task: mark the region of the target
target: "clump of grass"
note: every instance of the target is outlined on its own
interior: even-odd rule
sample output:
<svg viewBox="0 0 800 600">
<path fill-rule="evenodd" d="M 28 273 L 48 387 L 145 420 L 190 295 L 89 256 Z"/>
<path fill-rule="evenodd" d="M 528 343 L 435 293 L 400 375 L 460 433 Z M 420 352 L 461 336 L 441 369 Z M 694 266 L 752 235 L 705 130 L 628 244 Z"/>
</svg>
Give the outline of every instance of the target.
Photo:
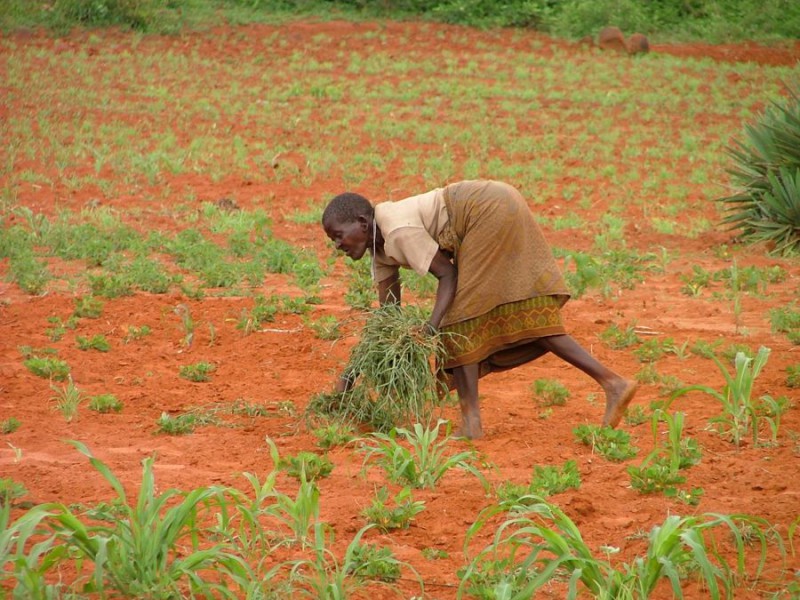
<svg viewBox="0 0 800 600">
<path fill-rule="evenodd" d="M 209 374 L 215 370 L 215 365 L 205 362 L 201 362 L 193 364 L 180 366 L 179 376 L 193 382 L 205 382 L 210 380 Z"/>
<path fill-rule="evenodd" d="M 126 329 L 126 333 L 123 339 L 123 343 L 127 344 L 135 340 L 139 340 L 143 338 L 151 333 L 151 329 L 148 325 L 137 326 L 133 326 L 129 325 Z"/>
<path fill-rule="evenodd" d="M 381 415 L 392 426 L 430 422 L 433 408 L 437 405 L 441 385 L 432 367 L 432 361 L 441 361 L 444 355 L 442 334 L 427 335 L 424 331 L 427 320 L 422 309 L 412 306 L 401 307 L 389 305 L 372 311 L 367 318 L 360 340 L 352 350 L 345 372 L 347 377 L 355 385 L 341 397 L 341 415 L 358 422 L 371 422 L 376 414 Z M 372 408 L 365 403 L 365 399 L 372 403 Z"/>
<path fill-rule="evenodd" d="M 772 309 L 769 314 L 772 331 L 785 334 L 791 343 L 796 344 L 800 344 L 800 309 L 795 310 L 787 306 Z"/>
<path fill-rule="evenodd" d="M 32 356 L 24 361 L 24 364 L 28 370 L 37 376 L 57 381 L 64 381 L 68 378 L 70 370 L 68 365 L 65 361 L 51 357 Z"/>
<path fill-rule="evenodd" d="M 120 412 L 123 407 L 123 403 L 112 394 L 102 394 L 90 398 L 88 405 L 88 409 L 101 413 Z"/>
<path fill-rule="evenodd" d="M 103 302 L 94 296 L 87 296 L 83 297 L 75 298 L 75 308 L 73 314 L 75 317 L 84 318 L 98 318 L 101 316 L 103 308 Z"/>
<path fill-rule="evenodd" d="M 10 504 L 16 500 L 25 496 L 28 492 L 27 488 L 21 483 L 11 478 L 0 478 L 0 509 L 5 505 Z"/>
<path fill-rule="evenodd" d="M 56 394 L 51 398 L 55 403 L 56 410 L 60 411 L 68 422 L 77 416 L 79 404 L 83 401 L 83 395 L 79 388 L 74 383 L 70 376 L 68 382 L 65 386 L 60 388 L 51 384 L 51 388 Z"/>
<path fill-rule="evenodd" d="M 787 387 L 794 388 L 800 388 L 800 363 L 796 364 L 790 365 L 786 368 L 786 383 Z"/>
<path fill-rule="evenodd" d="M 1 421 L 0 422 L 0 433 L 4 434 L 8 434 L 12 433 L 18 429 L 21 425 L 20 421 L 14 417 L 10 417 Z"/>
<path fill-rule="evenodd" d="M 99 334 L 88 338 L 84 336 L 77 336 L 76 341 L 77 347 L 81 350 L 88 350 L 92 349 L 101 352 L 108 352 L 110 349 L 110 344 L 103 334 Z"/>
<path fill-rule="evenodd" d="M 568 389 L 558 381 L 546 379 L 536 379 L 531 387 L 536 401 L 542 406 L 561 406 L 565 405 L 570 393 Z"/>
</svg>

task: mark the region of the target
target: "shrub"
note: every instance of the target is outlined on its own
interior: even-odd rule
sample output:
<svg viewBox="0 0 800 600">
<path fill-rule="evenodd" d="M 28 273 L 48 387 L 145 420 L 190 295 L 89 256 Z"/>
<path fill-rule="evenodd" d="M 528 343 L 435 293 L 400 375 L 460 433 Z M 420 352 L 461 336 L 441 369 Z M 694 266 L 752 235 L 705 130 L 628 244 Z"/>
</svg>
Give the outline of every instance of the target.
<svg viewBox="0 0 800 600">
<path fill-rule="evenodd" d="M 756 122 L 746 126 L 744 138 L 735 141 L 727 148 L 734 165 L 728 170 L 734 183 L 741 188 L 737 193 L 716 200 L 724 204 L 728 214 L 722 221 L 733 229 L 740 229 L 744 240 L 750 242 L 767 242 L 774 253 L 786 254 L 800 251 L 800 144 L 796 143 L 800 135 L 800 92 L 796 89 L 789 89 L 789 97 L 782 101 L 774 101 Z"/>
</svg>

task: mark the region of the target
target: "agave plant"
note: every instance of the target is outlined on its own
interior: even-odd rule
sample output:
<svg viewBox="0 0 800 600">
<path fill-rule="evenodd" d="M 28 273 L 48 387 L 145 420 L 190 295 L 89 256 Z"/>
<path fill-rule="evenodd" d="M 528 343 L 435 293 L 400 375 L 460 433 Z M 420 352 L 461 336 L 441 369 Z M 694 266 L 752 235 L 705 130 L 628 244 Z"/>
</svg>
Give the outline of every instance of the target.
<svg viewBox="0 0 800 600">
<path fill-rule="evenodd" d="M 726 205 L 727 216 L 722 221 L 733 229 L 741 229 L 743 239 L 753 242 L 766 242 L 772 245 L 772 252 L 786 254 L 800 251 L 800 90 L 789 88 L 789 98 L 784 102 L 774 102 L 763 114 L 760 120 L 746 127 L 744 140 L 737 140 L 727 149 L 735 165 L 728 169 L 736 186 L 742 188 L 736 194 L 717 199 Z"/>
</svg>

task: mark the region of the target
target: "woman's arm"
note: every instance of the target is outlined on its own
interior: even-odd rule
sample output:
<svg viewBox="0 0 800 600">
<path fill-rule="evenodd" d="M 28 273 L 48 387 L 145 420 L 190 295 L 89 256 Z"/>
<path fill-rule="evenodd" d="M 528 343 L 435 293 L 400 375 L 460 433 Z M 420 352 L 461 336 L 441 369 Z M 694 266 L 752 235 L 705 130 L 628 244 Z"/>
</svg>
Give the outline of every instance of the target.
<svg viewBox="0 0 800 600">
<path fill-rule="evenodd" d="M 433 274 L 438 280 L 438 285 L 434 305 L 429 323 L 434 329 L 438 328 L 444 316 L 452 303 L 456 293 L 457 285 L 457 269 L 443 251 L 439 250 L 434 257 L 429 268 L 429 272 Z"/>
<path fill-rule="evenodd" d="M 399 274 L 397 270 L 395 270 L 394 274 L 387 278 L 377 283 L 378 291 L 379 305 L 384 306 L 388 304 L 400 304 L 401 298 L 401 288 Z"/>
</svg>

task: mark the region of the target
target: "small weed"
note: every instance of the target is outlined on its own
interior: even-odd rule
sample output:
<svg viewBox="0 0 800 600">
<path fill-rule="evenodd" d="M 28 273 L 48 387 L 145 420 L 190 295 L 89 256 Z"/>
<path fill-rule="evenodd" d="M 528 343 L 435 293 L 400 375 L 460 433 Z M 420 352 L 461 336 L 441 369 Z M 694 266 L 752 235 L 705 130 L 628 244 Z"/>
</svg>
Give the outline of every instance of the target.
<svg viewBox="0 0 800 600">
<path fill-rule="evenodd" d="M 401 575 L 401 564 L 394 555 L 391 548 L 365 544 L 358 544 L 352 548 L 347 571 L 360 578 L 388 582 L 397 581 Z"/>
<path fill-rule="evenodd" d="M 2 477 L 0 480 L 0 509 L 27 495 L 29 490 L 21 483 L 11 478 Z"/>
<path fill-rule="evenodd" d="M 76 344 L 78 349 L 86 351 L 87 350 L 96 350 L 100 352 L 108 352 L 110 349 L 110 344 L 103 334 L 98 334 L 89 338 L 82 336 L 76 336 Z"/>
<path fill-rule="evenodd" d="M 45 331 L 51 341 L 58 341 L 62 339 L 68 329 L 73 331 L 76 327 L 78 322 L 78 317 L 73 316 L 63 323 L 59 317 L 49 317 L 48 322 L 53 326 Z"/>
<path fill-rule="evenodd" d="M 771 309 L 769 315 L 772 331 L 778 333 L 784 333 L 792 344 L 800 344 L 800 307 L 793 308 L 787 306 Z"/>
<path fill-rule="evenodd" d="M 786 378 L 785 383 L 787 387 L 792 388 L 800 388 L 800 363 L 795 364 L 787 366 L 786 371 Z"/>
<path fill-rule="evenodd" d="M 334 315 L 327 315 L 314 320 L 308 319 L 304 319 L 306 326 L 310 328 L 318 339 L 327 340 L 336 340 L 341 338 L 342 334 L 339 321 Z"/>
<path fill-rule="evenodd" d="M 649 339 L 645 341 L 637 348 L 632 351 L 634 355 L 640 362 L 647 363 L 651 363 L 658 360 L 668 353 L 678 353 L 677 347 L 673 339 L 668 337 L 661 340 L 654 338 Z"/>
<path fill-rule="evenodd" d="M 207 362 L 201 362 L 193 364 L 180 366 L 179 376 L 193 382 L 206 382 L 210 380 L 209 374 L 215 370 L 215 365 Z"/>
<path fill-rule="evenodd" d="M 709 359 L 715 357 L 718 348 L 722 342 L 718 340 L 714 342 L 708 342 L 698 338 L 690 348 L 690 352 L 694 355 Z"/>
<path fill-rule="evenodd" d="M 1 421 L 0 422 L 0 434 L 8 434 L 12 433 L 18 429 L 21 425 L 20 421 L 14 417 L 10 417 Z"/>
<path fill-rule="evenodd" d="M 503 483 L 496 489 L 496 494 L 501 503 L 508 505 L 515 505 L 520 503 L 522 498 L 529 497 L 533 495 L 544 497 L 560 493 L 569 489 L 579 489 L 581 482 L 580 474 L 575 460 L 568 460 L 562 468 L 555 466 L 535 466 L 532 480 L 529 485 L 519 485 L 508 482 Z"/>
<path fill-rule="evenodd" d="M 540 406 L 561 406 L 565 405 L 567 400 L 570 396 L 569 390 L 562 384 L 556 380 L 542 379 L 537 379 L 531 386 L 535 399 Z"/>
<path fill-rule="evenodd" d="M 73 314 L 75 317 L 82 318 L 89 318 L 94 319 L 98 318 L 102 315 L 103 307 L 103 302 L 94 296 L 87 296 L 83 297 L 75 298 L 75 306 Z"/>
<path fill-rule="evenodd" d="M 321 427 L 314 429 L 313 433 L 318 441 L 318 446 L 326 450 L 333 447 L 346 444 L 355 438 L 355 430 L 349 425 L 335 421 L 333 421 Z"/>
<path fill-rule="evenodd" d="M 410 488 L 404 488 L 391 499 L 388 488 L 384 486 L 377 491 L 370 505 L 363 510 L 362 514 L 368 522 L 384 533 L 394 529 L 407 529 L 414 517 L 424 509 L 424 501 L 414 501 Z"/>
<path fill-rule="evenodd" d="M 625 413 L 624 417 L 625 423 L 631 426 L 636 426 L 646 422 L 649 418 L 643 405 L 638 404 L 628 408 Z"/>
<path fill-rule="evenodd" d="M 184 435 L 192 433 L 197 425 L 197 416 L 190 414 L 181 414 L 173 417 L 169 413 L 163 412 L 157 421 L 157 433 L 161 433 L 169 435 Z"/>
<path fill-rule="evenodd" d="M 592 448 L 592 451 L 597 453 L 614 462 L 621 462 L 633 457 L 638 453 L 638 449 L 630 444 L 630 435 L 625 431 L 591 425 L 583 424 L 573 429 L 573 433 L 578 441 Z"/>
<path fill-rule="evenodd" d="M 424 558 L 428 560 L 436 560 L 449 558 L 449 554 L 447 551 L 431 547 L 426 547 L 421 550 L 421 553 Z"/>
<path fill-rule="evenodd" d="M 641 339 L 636 332 L 635 326 L 629 326 L 624 329 L 620 328 L 617 324 L 612 323 L 608 328 L 599 334 L 600 339 L 611 349 L 623 349 L 641 343 Z"/>
<path fill-rule="evenodd" d="M 123 403 L 112 394 L 103 394 L 91 397 L 88 404 L 88 409 L 101 413 L 108 413 L 113 412 L 117 413 L 121 411 L 123 407 Z"/>
<path fill-rule="evenodd" d="M 321 456 L 312 452 L 303 451 L 294 456 L 290 456 L 282 458 L 278 466 L 286 471 L 290 476 L 307 481 L 314 481 L 318 479 L 326 477 L 332 472 L 334 465 L 327 456 Z"/>
<path fill-rule="evenodd" d="M 151 334 L 151 329 L 148 325 L 136 326 L 132 326 L 128 325 L 126 329 L 126 333 L 123 339 L 123 343 L 127 344 L 131 342 L 136 340 L 140 340 L 147 336 Z"/>
<path fill-rule="evenodd" d="M 70 370 L 68 365 L 65 361 L 55 358 L 34 356 L 23 361 L 26 368 L 35 375 L 57 381 L 65 381 L 69 376 Z"/>
</svg>

